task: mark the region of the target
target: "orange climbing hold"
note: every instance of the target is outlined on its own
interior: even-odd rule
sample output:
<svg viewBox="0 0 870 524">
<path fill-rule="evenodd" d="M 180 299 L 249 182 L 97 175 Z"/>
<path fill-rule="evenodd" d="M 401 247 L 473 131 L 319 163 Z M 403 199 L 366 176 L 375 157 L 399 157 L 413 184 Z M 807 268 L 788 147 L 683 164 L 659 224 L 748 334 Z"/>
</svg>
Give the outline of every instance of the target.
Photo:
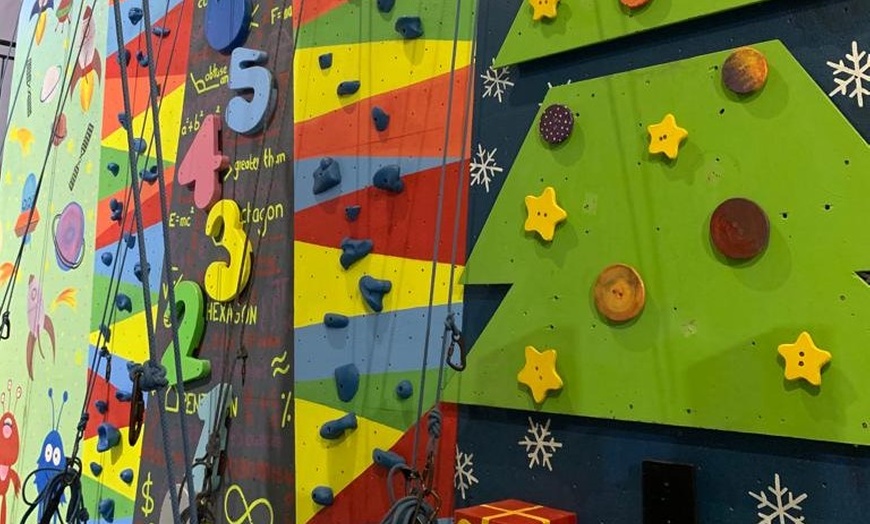
<svg viewBox="0 0 870 524">
<path fill-rule="evenodd" d="M 595 304 L 599 312 L 608 319 L 615 322 L 624 322 L 636 317 L 643 309 L 645 302 L 645 287 L 642 279 L 635 269 L 627 265 L 621 264 L 615 264 L 604 269 L 599 276 L 595 284 L 594 291 Z"/>
</svg>

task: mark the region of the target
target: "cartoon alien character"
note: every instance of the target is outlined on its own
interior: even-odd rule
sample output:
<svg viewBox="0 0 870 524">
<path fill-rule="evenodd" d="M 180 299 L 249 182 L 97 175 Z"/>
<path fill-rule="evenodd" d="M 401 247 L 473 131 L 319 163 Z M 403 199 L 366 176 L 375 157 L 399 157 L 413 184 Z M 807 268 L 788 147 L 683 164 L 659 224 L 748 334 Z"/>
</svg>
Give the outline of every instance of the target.
<svg viewBox="0 0 870 524">
<path fill-rule="evenodd" d="M 10 379 L 7 384 L 7 392 L 0 393 L 0 405 L 5 412 L 0 417 L 0 496 L 3 500 L 0 504 L 0 524 L 6 524 L 7 512 L 7 501 L 9 494 L 9 488 L 11 484 L 17 497 L 21 489 L 21 479 L 13 468 L 18 459 L 20 448 L 20 443 L 17 423 L 12 411 L 12 383 Z M 16 391 L 15 404 L 21 395 L 22 389 L 19 385 Z M 9 406 L 6 405 L 8 397 Z"/>
<path fill-rule="evenodd" d="M 38 347 L 41 356 L 45 358 L 41 344 L 40 335 L 43 330 L 48 334 L 51 345 L 53 360 L 55 356 L 55 333 L 53 324 L 49 316 L 46 314 L 42 288 L 39 282 L 34 275 L 30 275 L 28 286 L 28 324 L 30 332 L 28 336 L 26 349 L 27 367 L 30 379 L 33 380 L 33 352 L 35 346 Z"/>
<path fill-rule="evenodd" d="M 68 399 L 68 392 L 64 391 L 61 405 L 55 418 L 55 406 L 53 396 L 53 391 L 50 387 L 47 394 L 51 400 L 52 410 L 52 428 L 45 437 L 40 454 L 36 463 L 38 469 L 35 475 L 35 483 L 39 493 L 43 493 L 53 478 L 59 473 L 65 470 L 67 459 L 64 453 L 64 448 L 62 438 L 58 430 L 60 419 L 64 406 Z M 47 497 L 40 500 L 38 511 L 38 521 L 41 522 L 48 502 Z M 53 518 L 54 523 L 60 521 L 56 513 Z M 61 502 L 66 503 L 65 495 L 61 495 Z"/>
<path fill-rule="evenodd" d="M 67 28 L 70 24 L 70 13 L 72 6 L 72 0 L 60 0 L 59 4 L 55 8 L 55 14 L 58 20 L 58 24 L 55 30 L 57 31 L 63 28 Z"/>
<path fill-rule="evenodd" d="M 90 6 L 86 6 L 81 20 L 82 26 L 79 35 L 79 52 L 69 84 L 68 92 L 70 96 L 80 82 L 80 101 L 83 112 L 87 112 L 90 106 L 96 82 L 100 80 L 102 73 L 100 55 L 96 48 L 96 26 L 93 16 L 93 11 Z"/>
</svg>

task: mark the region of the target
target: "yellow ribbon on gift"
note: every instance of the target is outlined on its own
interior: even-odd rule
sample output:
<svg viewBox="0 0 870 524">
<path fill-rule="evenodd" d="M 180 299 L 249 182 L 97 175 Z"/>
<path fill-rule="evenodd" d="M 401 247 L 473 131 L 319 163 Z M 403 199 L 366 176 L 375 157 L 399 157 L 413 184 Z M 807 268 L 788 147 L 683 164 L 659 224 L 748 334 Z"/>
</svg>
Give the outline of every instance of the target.
<svg viewBox="0 0 870 524">
<path fill-rule="evenodd" d="M 494 518 L 495 519 L 508 516 L 523 516 L 541 523 L 542 524 L 550 524 L 550 519 L 542 517 L 527 514 L 527 512 L 543 508 L 545 506 L 537 505 L 515 510 L 509 510 L 495 506 L 486 504 L 480 506 L 482 507 L 498 511 L 502 511 L 503 513 L 485 517 L 481 520 L 481 524 L 491 524 Z"/>
</svg>

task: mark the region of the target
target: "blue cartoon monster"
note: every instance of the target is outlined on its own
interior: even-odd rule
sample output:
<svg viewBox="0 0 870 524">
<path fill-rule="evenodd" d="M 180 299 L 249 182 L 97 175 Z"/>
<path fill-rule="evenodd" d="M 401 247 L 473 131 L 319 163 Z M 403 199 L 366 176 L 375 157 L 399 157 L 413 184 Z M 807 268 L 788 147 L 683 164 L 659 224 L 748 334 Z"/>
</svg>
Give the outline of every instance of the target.
<svg viewBox="0 0 870 524">
<path fill-rule="evenodd" d="M 41 494 L 57 474 L 65 470 L 67 461 L 64 451 L 63 442 L 58 429 L 63 408 L 68 399 L 68 393 L 64 391 L 61 405 L 55 418 L 55 406 L 53 396 L 53 391 L 50 387 L 47 394 L 51 400 L 52 410 L 52 428 L 45 437 L 37 463 L 38 471 L 35 475 L 35 484 Z M 38 511 L 38 521 L 42 521 L 48 499 L 43 498 L 40 503 Z M 58 523 L 58 515 L 55 515 L 53 521 Z M 65 504 L 65 496 L 61 497 L 61 502 Z"/>
</svg>

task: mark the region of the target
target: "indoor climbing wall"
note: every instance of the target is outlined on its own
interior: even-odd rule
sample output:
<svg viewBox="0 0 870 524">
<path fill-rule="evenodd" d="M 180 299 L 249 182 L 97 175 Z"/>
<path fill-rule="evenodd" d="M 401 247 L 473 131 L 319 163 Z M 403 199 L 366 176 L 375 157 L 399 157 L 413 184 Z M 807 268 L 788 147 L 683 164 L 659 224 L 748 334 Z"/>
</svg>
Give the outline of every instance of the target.
<svg viewBox="0 0 870 524">
<path fill-rule="evenodd" d="M 870 305 L 865 268 L 870 253 L 863 242 L 865 176 L 870 166 L 867 72 L 868 14 L 859 1 L 785 3 L 704 2 L 705 13 L 670 7 L 670 2 L 614 2 L 596 2 L 597 16 L 577 16 L 585 3 L 511 2 L 481 9 L 476 77 L 482 98 L 476 106 L 469 221 L 470 256 L 466 270 L 465 333 L 473 342 L 467 370 L 450 383 L 447 396 L 460 402 L 455 484 L 459 507 L 515 498 L 575 512 L 579 522 L 835 522 L 860 519 L 867 511 L 856 481 L 870 462 L 866 414 L 870 400 L 862 386 L 868 336 L 860 318 Z M 615 41 L 552 57 L 557 52 L 619 37 Z M 678 21 L 669 30 L 621 36 Z"/>
<path fill-rule="evenodd" d="M 428 435 L 427 422 L 417 425 L 419 405 L 427 412 L 434 404 L 445 318 L 452 309 L 460 326 L 462 290 L 459 280 L 465 259 L 465 184 L 459 174 L 465 163 L 472 67 L 472 2 L 397 1 L 360 2 L 338 1 L 297 3 L 295 7 L 301 26 L 295 63 L 295 187 L 294 196 L 296 472 L 296 523 L 379 522 L 390 507 L 386 475 L 394 456 L 421 468 Z M 454 459 L 456 406 L 442 405 L 443 424 L 437 457 L 435 487 L 443 499 L 440 515 L 449 516 L 452 506 L 452 464 Z M 417 428 L 418 456 L 413 458 Z"/>
<path fill-rule="evenodd" d="M 88 333 L 82 327 L 89 321 L 92 290 L 94 221 L 97 210 L 96 190 L 99 179 L 99 138 L 102 126 L 101 108 L 105 83 L 105 4 L 86 1 L 58 2 L 57 9 L 44 2 L 27 2 L 18 16 L 18 50 L 13 73 L 8 133 L 0 154 L 2 160 L 0 188 L 0 283 L 4 292 L 3 312 L 9 311 L 9 339 L 0 340 L 1 387 L 0 392 L 0 489 L 0 522 L 18 522 L 26 509 L 20 489 L 32 500 L 47 483 L 46 473 L 29 476 L 36 468 L 62 468 L 72 445 L 84 396 Z"/>
</svg>

